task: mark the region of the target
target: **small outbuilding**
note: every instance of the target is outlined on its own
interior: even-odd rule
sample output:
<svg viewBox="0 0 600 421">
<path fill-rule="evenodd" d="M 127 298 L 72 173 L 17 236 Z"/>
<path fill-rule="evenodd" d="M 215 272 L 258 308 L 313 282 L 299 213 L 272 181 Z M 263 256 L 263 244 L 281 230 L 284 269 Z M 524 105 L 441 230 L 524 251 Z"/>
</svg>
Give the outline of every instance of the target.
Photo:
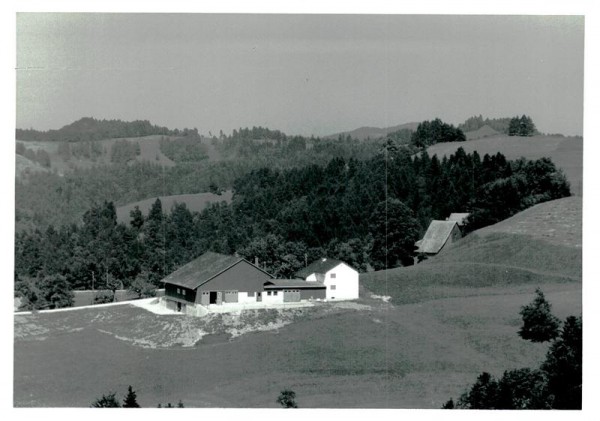
<svg viewBox="0 0 600 421">
<path fill-rule="evenodd" d="M 326 294 L 325 298 L 328 300 L 350 300 L 359 298 L 359 273 L 353 268 L 340 260 L 325 258 L 321 258 L 300 271 L 296 272 L 295 276 L 315 285 L 323 284 L 326 289 Z"/>
<path fill-rule="evenodd" d="M 430 255 L 434 255 L 439 253 L 445 245 L 453 242 L 461 238 L 462 234 L 457 222 L 455 221 L 443 221 L 433 220 L 430 224 L 422 240 L 416 242 L 415 244 L 417 248 L 416 252 Z"/>
<path fill-rule="evenodd" d="M 279 293 L 282 302 L 299 302 L 302 300 L 311 300 L 326 299 L 326 285 L 321 282 L 308 282 L 302 279 L 273 279 L 264 283 L 264 289 L 268 297 L 271 296 L 275 297 Z"/>
</svg>

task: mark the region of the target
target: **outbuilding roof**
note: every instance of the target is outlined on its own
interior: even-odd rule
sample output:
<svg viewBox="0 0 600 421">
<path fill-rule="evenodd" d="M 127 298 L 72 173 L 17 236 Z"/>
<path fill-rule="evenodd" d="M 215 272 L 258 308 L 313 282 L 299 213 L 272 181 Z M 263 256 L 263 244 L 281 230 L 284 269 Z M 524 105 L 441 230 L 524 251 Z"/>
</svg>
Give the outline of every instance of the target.
<svg viewBox="0 0 600 421">
<path fill-rule="evenodd" d="M 416 252 L 429 253 L 435 254 L 439 252 L 450 236 L 455 226 L 457 226 L 457 221 L 443 221 L 434 220 L 430 224 Z"/>
<path fill-rule="evenodd" d="M 206 253 L 186 264 L 163 279 L 163 282 L 192 289 L 196 289 L 200 286 L 226 270 L 244 260 L 251 265 L 251 263 L 240 257 L 227 255 L 211 252 Z"/>
<path fill-rule="evenodd" d="M 264 285 L 265 289 L 286 288 L 324 288 L 326 287 L 323 283 L 319 282 L 308 282 L 302 279 L 273 279 L 265 282 Z"/>
<path fill-rule="evenodd" d="M 449 217 L 448 216 L 447 221 L 453 221 L 457 222 L 459 226 L 461 226 L 465 224 L 466 220 L 470 215 L 470 213 L 451 213 Z"/>
<path fill-rule="evenodd" d="M 302 269 L 295 273 L 296 277 L 304 279 L 310 275 L 316 273 L 323 274 L 334 268 L 340 264 L 345 263 L 339 260 L 327 258 L 322 258 L 313 262 L 305 268 Z"/>
</svg>

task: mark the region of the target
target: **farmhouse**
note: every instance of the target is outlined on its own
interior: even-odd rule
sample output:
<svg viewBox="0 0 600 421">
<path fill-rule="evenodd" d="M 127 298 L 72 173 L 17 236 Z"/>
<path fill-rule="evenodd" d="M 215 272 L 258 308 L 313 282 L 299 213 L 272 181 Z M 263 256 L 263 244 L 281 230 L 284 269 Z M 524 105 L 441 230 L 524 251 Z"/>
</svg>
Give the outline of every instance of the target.
<svg viewBox="0 0 600 421">
<path fill-rule="evenodd" d="M 423 253 L 429 255 L 434 255 L 440 252 L 445 245 L 453 242 L 462 237 L 462 234 L 458 224 L 456 221 L 443 221 L 433 220 L 430 224 L 422 240 L 417 241 L 415 244 L 417 253 Z"/>
<path fill-rule="evenodd" d="M 265 305 L 272 304 L 280 304 L 310 300 L 341 300 L 358 298 L 358 272 L 339 260 L 322 258 L 297 273 L 298 279 L 277 279 L 254 264 L 240 257 L 208 252 L 178 269 L 163 280 L 165 287 L 164 302 L 168 309 L 194 315 L 204 306 L 239 303 L 240 304 L 261 303 Z"/>
<path fill-rule="evenodd" d="M 257 266 L 240 257 L 224 255 L 212 252 L 208 252 L 188 263 L 162 280 L 165 284 L 165 299 L 167 308 L 183 312 L 193 313 L 195 304 L 206 306 L 212 304 L 261 302 L 265 282 L 274 277 Z"/>
<path fill-rule="evenodd" d="M 305 280 L 307 284 L 315 284 L 313 285 L 323 284 L 326 288 L 326 294 L 325 298 L 328 300 L 349 300 L 359 298 L 359 275 L 357 271 L 345 263 L 339 260 L 326 258 L 321 258 L 294 274 L 298 277 Z"/>
</svg>

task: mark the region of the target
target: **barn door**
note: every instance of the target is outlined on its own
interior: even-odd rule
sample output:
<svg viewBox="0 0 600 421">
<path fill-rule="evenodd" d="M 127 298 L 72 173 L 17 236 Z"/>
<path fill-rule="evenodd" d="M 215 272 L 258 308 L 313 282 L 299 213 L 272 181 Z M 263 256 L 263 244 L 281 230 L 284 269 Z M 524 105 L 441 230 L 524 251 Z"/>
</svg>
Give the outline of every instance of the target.
<svg viewBox="0 0 600 421">
<path fill-rule="evenodd" d="M 262 302 L 262 294 L 261 292 L 257 292 L 257 302 Z"/>
</svg>

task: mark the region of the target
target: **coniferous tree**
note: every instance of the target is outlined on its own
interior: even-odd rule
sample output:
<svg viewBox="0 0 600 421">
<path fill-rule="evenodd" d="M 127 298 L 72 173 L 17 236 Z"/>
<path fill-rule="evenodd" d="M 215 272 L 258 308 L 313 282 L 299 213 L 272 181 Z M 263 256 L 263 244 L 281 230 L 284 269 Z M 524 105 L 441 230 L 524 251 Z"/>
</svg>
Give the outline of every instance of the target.
<svg viewBox="0 0 600 421">
<path fill-rule="evenodd" d="M 548 388 L 553 408 L 560 409 L 581 409 L 582 403 L 582 321 L 581 317 L 570 316 L 565 320 L 560 336 L 552 344 L 547 354 L 546 359 L 541 368 L 545 372 L 548 379 Z"/>
<path fill-rule="evenodd" d="M 134 392 L 131 385 L 128 386 L 128 391 L 123 401 L 123 408 L 140 408 L 140 406 L 137 401 L 137 396 L 135 390 Z"/>
<path fill-rule="evenodd" d="M 528 305 L 521 308 L 520 314 L 522 315 L 523 325 L 518 332 L 521 338 L 535 342 L 542 342 L 549 341 L 557 337 L 559 333 L 560 322 L 551 312 L 551 305 L 545 298 L 543 292 L 537 287 L 535 299 Z"/>
</svg>

